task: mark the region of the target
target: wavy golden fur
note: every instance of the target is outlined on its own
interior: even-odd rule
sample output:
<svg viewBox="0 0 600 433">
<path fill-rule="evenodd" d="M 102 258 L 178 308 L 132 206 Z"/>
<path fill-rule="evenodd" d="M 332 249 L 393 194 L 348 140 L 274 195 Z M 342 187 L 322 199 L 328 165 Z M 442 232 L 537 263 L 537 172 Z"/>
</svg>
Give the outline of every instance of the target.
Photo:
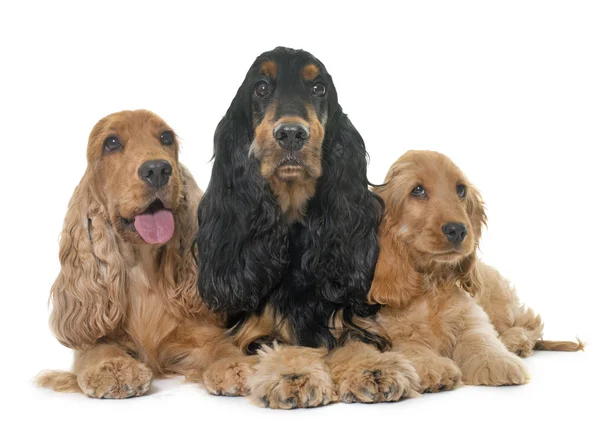
<svg viewBox="0 0 600 433">
<path fill-rule="evenodd" d="M 138 110 L 111 114 L 98 122 L 89 136 L 86 171 L 69 204 L 60 243 L 60 273 L 51 290 L 53 309 L 50 321 L 52 330 L 61 343 L 75 350 L 74 373 L 46 372 L 38 377 L 38 384 L 60 391 L 82 391 L 90 397 L 121 398 L 144 394 L 148 390 L 152 377 L 179 374 L 198 381 L 204 373 L 204 382 L 212 393 L 246 394 L 245 378 L 250 372 L 249 362 L 237 363 L 242 354 L 224 335 L 220 320 L 206 309 L 196 292 L 197 268 L 190 248 L 197 228 L 196 210 L 202 193 L 186 168 L 178 162 L 178 142 L 170 127 L 161 119 L 150 111 Z M 148 243 L 136 229 L 135 219 L 157 208 L 173 215 L 173 234 L 166 243 Z M 155 184 L 148 177 L 152 172 L 141 174 L 142 165 L 158 161 L 170 170 L 163 172 L 163 181 Z"/>
<path fill-rule="evenodd" d="M 580 341 L 575 342 L 567 341 L 551 341 L 542 339 L 543 325 L 540 315 L 536 314 L 532 309 L 522 304 L 510 282 L 495 269 L 479 261 L 477 265 L 477 270 L 483 283 L 478 289 L 475 300 L 485 311 L 494 327 L 499 334 L 500 339 L 510 351 L 522 357 L 528 357 L 536 350 L 563 351 L 578 351 L 584 349 L 584 344 Z"/>
<path fill-rule="evenodd" d="M 480 194 L 451 160 L 439 153 L 426 151 L 411 151 L 402 156 L 390 169 L 384 185 L 374 190 L 386 202 L 386 214 L 380 227 L 380 255 L 369 297 L 371 301 L 387 305 L 378 318 L 392 338 L 394 350 L 403 354 L 414 363 L 421 378 L 421 391 L 435 391 L 452 388 L 461 381 L 476 385 L 497 385 L 522 384 L 528 382 L 528 375 L 523 362 L 506 348 L 523 356 L 528 355 L 541 336 L 542 326 L 539 316 L 521 305 L 510 285 L 495 270 L 477 260 L 477 246 L 487 218 Z M 574 343 L 560 342 L 548 347 L 573 349 L 580 348 Z"/>
</svg>

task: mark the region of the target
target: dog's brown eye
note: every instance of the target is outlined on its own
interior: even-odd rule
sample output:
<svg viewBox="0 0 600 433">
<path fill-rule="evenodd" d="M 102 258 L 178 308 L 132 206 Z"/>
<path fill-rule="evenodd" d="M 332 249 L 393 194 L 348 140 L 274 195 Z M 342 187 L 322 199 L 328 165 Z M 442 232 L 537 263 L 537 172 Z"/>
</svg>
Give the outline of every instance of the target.
<svg viewBox="0 0 600 433">
<path fill-rule="evenodd" d="M 460 185 L 457 185 L 456 190 L 458 197 L 462 199 L 463 198 L 466 196 L 466 189 L 465 185 Z"/>
<path fill-rule="evenodd" d="M 169 145 L 173 144 L 175 140 L 173 131 L 164 131 L 160 136 L 160 140 L 163 145 Z"/>
<path fill-rule="evenodd" d="M 103 144 L 104 151 L 109 153 L 112 152 L 119 150 L 123 147 L 122 144 L 118 138 L 119 137 L 112 136 L 107 138 L 106 138 Z"/>
<path fill-rule="evenodd" d="M 426 193 L 424 187 L 421 185 L 417 185 L 412 189 L 411 194 L 412 196 L 422 198 L 426 196 Z"/>
<path fill-rule="evenodd" d="M 326 86 L 322 83 L 315 83 L 312 88 L 312 92 L 314 96 L 319 97 L 323 97 L 326 93 Z"/>
<path fill-rule="evenodd" d="M 263 98 L 267 96 L 270 92 L 270 87 L 269 85 L 266 81 L 262 80 L 264 81 L 260 81 L 255 85 L 254 90 L 254 94 L 259 98 Z"/>
</svg>

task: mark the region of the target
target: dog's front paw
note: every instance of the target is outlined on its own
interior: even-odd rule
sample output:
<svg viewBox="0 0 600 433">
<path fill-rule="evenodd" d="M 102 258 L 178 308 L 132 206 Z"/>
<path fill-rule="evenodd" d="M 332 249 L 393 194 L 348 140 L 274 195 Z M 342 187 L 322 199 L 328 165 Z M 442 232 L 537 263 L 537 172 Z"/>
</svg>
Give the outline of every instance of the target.
<svg viewBox="0 0 600 433">
<path fill-rule="evenodd" d="M 275 345 L 275 348 L 264 348 L 258 352 L 260 360 L 256 367 L 256 372 L 250 380 L 251 386 L 251 401 L 257 405 L 270 408 L 279 409 L 307 408 L 325 405 L 335 400 L 335 389 L 328 369 L 323 360 L 324 350 Z"/>
<path fill-rule="evenodd" d="M 252 390 L 252 402 L 258 405 L 275 409 L 284 409 L 305 408 L 326 405 L 334 400 L 334 388 L 330 376 L 325 372 L 316 367 L 314 371 L 301 373 L 276 374 L 266 378 L 255 386 Z"/>
<path fill-rule="evenodd" d="M 98 364 L 83 370 L 77 377 L 78 384 L 84 393 L 90 397 L 110 399 L 120 399 L 143 395 L 149 389 L 152 378 L 152 373 L 150 369 L 140 362 L 133 359 L 123 357 L 103 361 Z"/>
<path fill-rule="evenodd" d="M 451 359 L 442 357 L 432 357 L 420 359 L 415 363 L 416 368 L 421 380 L 421 387 L 420 392 L 437 392 L 445 390 L 450 390 L 454 388 L 460 383 L 462 374 L 459 368 Z"/>
<path fill-rule="evenodd" d="M 255 363 L 255 357 L 245 356 L 246 357 L 226 358 L 215 362 L 203 373 L 203 382 L 208 392 L 214 395 L 235 396 L 247 396 L 250 392 L 250 388 L 247 381 L 254 372 L 253 366 Z"/>
<path fill-rule="evenodd" d="M 416 396 L 419 389 L 419 377 L 412 363 L 397 353 L 389 352 L 385 353 L 370 354 L 364 357 L 351 358 L 341 371 L 340 376 L 336 377 L 341 401 L 348 403 L 360 402 L 364 403 L 387 402 L 398 401 L 403 398 Z"/>
<path fill-rule="evenodd" d="M 474 356 L 462 366 L 463 376 L 463 381 L 469 385 L 499 386 L 506 385 L 520 385 L 529 382 L 529 375 L 523 361 L 515 355 L 511 353 L 505 354 Z"/>
<path fill-rule="evenodd" d="M 509 351 L 521 357 L 527 357 L 532 355 L 535 341 L 530 338 L 522 327 L 514 327 L 506 330 L 498 336 L 499 338 Z"/>
</svg>

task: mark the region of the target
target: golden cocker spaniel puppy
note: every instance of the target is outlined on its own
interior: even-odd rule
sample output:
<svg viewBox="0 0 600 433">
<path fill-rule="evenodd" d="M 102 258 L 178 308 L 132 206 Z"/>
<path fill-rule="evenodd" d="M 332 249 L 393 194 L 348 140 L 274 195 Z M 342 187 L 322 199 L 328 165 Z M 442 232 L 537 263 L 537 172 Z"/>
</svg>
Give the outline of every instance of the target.
<svg viewBox="0 0 600 433">
<path fill-rule="evenodd" d="M 38 377 L 38 384 L 60 391 L 82 391 L 90 397 L 105 398 L 123 398 L 142 395 L 148 390 L 153 376 L 181 374 L 197 380 L 204 374 L 208 390 L 229 394 L 247 393 L 245 381 L 250 367 L 235 364 L 242 352 L 223 336 L 224 331 L 216 317 L 208 312 L 198 296 L 196 287 L 197 273 L 191 247 L 197 227 L 196 212 L 201 193 L 189 172 L 178 160 L 179 141 L 171 128 L 158 116 L 144 109 L 111 114 L 99 121 L 90 133 L 87 151 L 87 169 L 70 202 L 60 242 L 60 273 L 51 290 L 53 309 L 50 322 L 53 332 L 62 344 L 75 350 L 73 373 L 47 372 Z"/>
<path fill-rule="evenodd" d="M 370 300 L 387 306 L 380 313 L 379 319 L 391 336 L 394 348 L 413 362 L 421 378 L 421 392 L 453 388 L 458 382 L 475 385 L 505 385 L 526 383 L 529 379 L 524 363 L 507 348 L 524 356 L 528 354 L 541 336 L 542 326 L 539 316 L 522 306 L 509 284 L 492 268 L 477 260 L 477 249 L 482 227 L 486 222 L 484 206 L 479 193 L 450 159 L 439 153 L 427 151 L 410 151 L 393 164 L 387 175 L 385 184 L 374 189 L 385 201 L 387 211 L 379 230 L 381 251 L 370 293 Z M 559 342 L 538 342 L 536 347 L 573 350 L 579 346 L 575 343 Z"/>
</svg>

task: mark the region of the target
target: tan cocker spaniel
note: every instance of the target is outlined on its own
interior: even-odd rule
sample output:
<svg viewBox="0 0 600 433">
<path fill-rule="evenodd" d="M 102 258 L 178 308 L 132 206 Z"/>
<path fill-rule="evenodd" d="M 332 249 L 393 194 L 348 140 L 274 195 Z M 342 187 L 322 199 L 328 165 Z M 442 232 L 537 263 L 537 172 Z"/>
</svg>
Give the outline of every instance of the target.
<svg viewBox="0 0 600 433">
<path fill-rule="evenodd" d="M 533 349 L 576 350 L 583 348 L 578 343 L 541 341 L 542 325 L 540 317 L 522 305 L 508 282 L 496 270 L 477 260 L 477 247 L 486 218 L 483 202 L 479 193 L 450 159 L 439 153 L 427 151 L 410 151 L 393 164 L 387 175 L 385 184 L 374 189 L 386 202 L 386 214 L 380 228 L 380 255 L 370 293 L 370 301 L 387 305 L 378 318 L 390 334 L 395 349 L 413 362 L 421 379 L 421 392 L 452 388 L 461 381 L 474 385 L 505 385 L 526 383 L 529 379 L 525 366 L 516 354 L 527 357 Z"/>
<path fill-rule="evenodd" d="M 220 322 L 202 303 L 196 289 L 197 269 L 191 250 L 197 226 L 196 212 L 201 192 L 189 172 L 178 160 L 179 141 L 171 128 L 160 118 L 148 110 L 116 112 L 100 120 L 91 131 L 87 151 L 87 169 L 70 202 L 60 242 L 60 273 L 51 290 L 52 311 L 51 328 L 60 342 L 76 351 L 73 372 L 45 372 L 38 377 L 38 384 L 60 391 L 82 391 L 90 397 L 105 398 L 123 398 L 142 395 L 149 389 L 152 377 L 179 374 L 198 381 L 203 377 L 207 388 L 211 393 L 235 395 L 248 393 L 246 379 L 251 370 L 249 363 L 243 361 L 241 351 L 225 338 Z"/>
</svg>

